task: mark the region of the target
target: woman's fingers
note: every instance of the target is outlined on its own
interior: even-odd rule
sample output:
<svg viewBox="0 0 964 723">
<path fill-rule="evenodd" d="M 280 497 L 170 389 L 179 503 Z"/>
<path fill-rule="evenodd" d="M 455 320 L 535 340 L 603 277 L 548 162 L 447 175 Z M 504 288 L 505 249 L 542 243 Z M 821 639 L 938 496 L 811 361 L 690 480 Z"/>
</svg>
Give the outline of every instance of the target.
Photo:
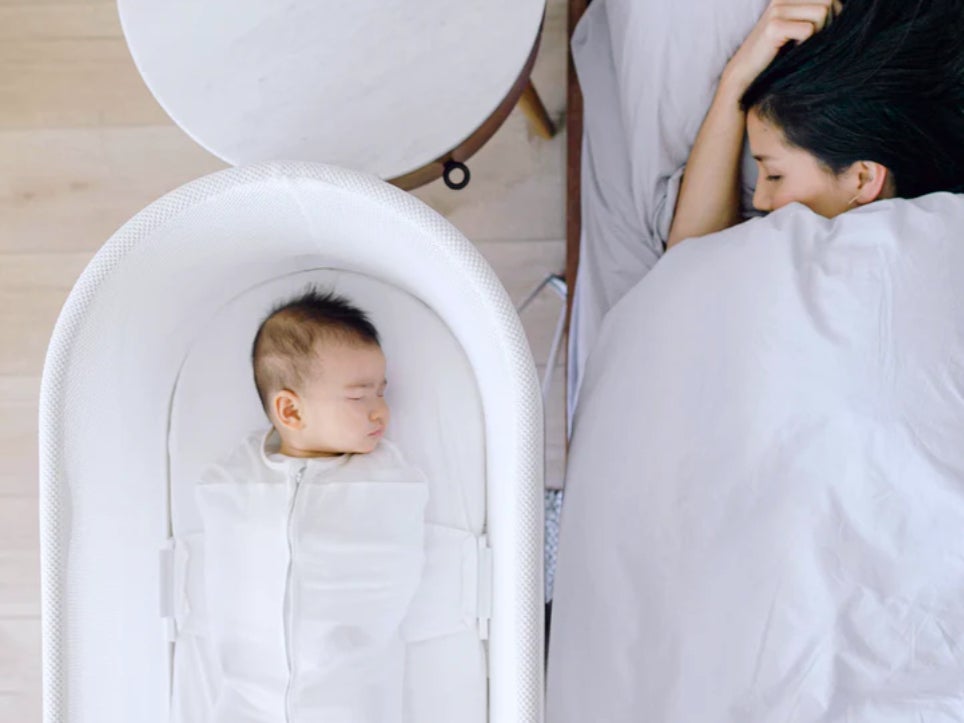
<svg viewBox="0 0 964 723">
<path fill-rule="evenodd" d="M 841 13 L 843 9 L 843 5 L 842 0 L 833 0 L 831 10 L 831 21 L 837 17 Z"/>
<path fill-rule="evenodd" d="M 809 4 L 820 5 L 830 8 L 834 6 L 842 7 L 842 3 L 841 0 L 771 0 L 769 7 L 793 5 L 805 5 Z"/>
<path fill-rule="evenodd" d="M 814 35 L 817 29 L 812 21 L 806 20 L 790 20 L 776 19 L 768 24 L 766 32 L 774 47 L 778 49 L 790 41 L 802 42 Z"/>
<path fill-rule="evenodd" d="M 771 10 L 771 21 L 783 20 L 788 21 L 806 21 L 811 23 L 816 31 L 822 30 L 832 18 L 833 3 L 828 0 L 826 3 L 812 2 L 784 2 L 774 5 Z"/>
<path fill-rule="evenodd" d="M 824 5 L 820 3 L 793 3 L 784 5 L 775 5 L 773 15 L 774 19 L 783 20 L 805 20 L 811 22 L 816 30 L 823 30 L 833 17 L 833 4 Z"/>
<path fill-rule="evenodd" d="M 782 46 L 791 41 L 803 42 L 825 27 L 832 18 L 833 7 L 841 0 L 772 0 L 755 26 L 728 64 L 724 72 L 724 79 L 738 92 L 742 92 L 752 81 L 774 58 Z"/>
</svg>

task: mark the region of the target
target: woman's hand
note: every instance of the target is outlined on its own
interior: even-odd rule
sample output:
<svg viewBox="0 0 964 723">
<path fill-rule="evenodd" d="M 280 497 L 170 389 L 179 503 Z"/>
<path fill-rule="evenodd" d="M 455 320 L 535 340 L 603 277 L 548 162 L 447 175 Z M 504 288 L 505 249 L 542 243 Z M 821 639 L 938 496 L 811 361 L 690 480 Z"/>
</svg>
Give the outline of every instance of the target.
<svg viewBox="0 0 964 723">
<path fill-rule="evenodd" d="M 772 0 L 760 19 L 726 67 L 723 74 L 723 81 L 730 86 L 731 92 L 741 95 L 776 56 L 779 50 L 788 42 L 803 42 L 825 27 L 842 8 L 841 0 Z"/>
</svg>

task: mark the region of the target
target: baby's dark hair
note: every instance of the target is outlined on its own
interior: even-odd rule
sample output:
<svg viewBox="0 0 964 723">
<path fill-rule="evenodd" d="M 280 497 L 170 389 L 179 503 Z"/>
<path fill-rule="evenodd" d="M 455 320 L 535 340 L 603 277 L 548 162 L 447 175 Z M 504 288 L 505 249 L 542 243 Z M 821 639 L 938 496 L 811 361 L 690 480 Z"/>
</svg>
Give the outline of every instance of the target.
<svg viewBox="0 0 964 723">
<path fill-rule="evenodd" d="M 788 44 L 748 88 L 741 100 L 744 110 L 754 109 L 762 118 L 779 126 L 788 142 L 813 154 L 826 168 L 838 175 L 857 161 L 874 161 L 890 169 L 899 197 L 910 198 L 937 191 L 964 192 L 964 0 L 847 0 L 841 13 L 829 26 L 799 45 Z"/>
<path fill-rule="evenodd" d="M 300 390 L 314 363 L 318 343 L 322 341 L 346 343 L 353 345 L 380 345 L 378 333 L 366 314 L 345 298 L 329 291 L 323 291 L 313 286 L 297 296 L 274 307 L 259 327 L 252 346 L 252 362 L 255 384 L 265 411 L 270 414 L 269 410 L 272 396 L 282 389 Z"/>
</svg>

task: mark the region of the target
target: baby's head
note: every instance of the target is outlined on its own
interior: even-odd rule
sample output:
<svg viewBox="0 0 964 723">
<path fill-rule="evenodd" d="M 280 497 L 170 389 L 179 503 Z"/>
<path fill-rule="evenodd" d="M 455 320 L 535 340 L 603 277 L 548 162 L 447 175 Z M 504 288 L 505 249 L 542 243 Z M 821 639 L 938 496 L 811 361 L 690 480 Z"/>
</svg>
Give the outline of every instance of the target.
<svg viewBox="0 0 964 723">
<path fill-rule="evenodd" d="M 281 452 L 290 456 L 307 457 L 370 452 L 376 448 L 389 421 L 389 410 L 384 398 L 386 361 L 381 349 L 377 331 L 365 314 L 342 297 L 313 288 L 275 308 L 260 325 L 252 347 L 252 360 L 256 386 L 265 410 L 281 439 Z"/>
</svg>

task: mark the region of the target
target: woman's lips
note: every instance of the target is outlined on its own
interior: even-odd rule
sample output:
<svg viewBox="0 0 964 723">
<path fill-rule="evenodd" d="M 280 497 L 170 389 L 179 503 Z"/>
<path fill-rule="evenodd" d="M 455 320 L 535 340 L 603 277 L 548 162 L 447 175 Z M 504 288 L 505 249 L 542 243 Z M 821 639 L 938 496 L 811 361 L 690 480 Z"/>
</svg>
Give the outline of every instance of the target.
<svg viewBox="0 0 964 723">
<path fill-rule="evenodd" d="M 384 432 L 384 428 L 380 428 L 368 434 L 369 437 L 377 437 L 381 436 Z"/>
</svg>

